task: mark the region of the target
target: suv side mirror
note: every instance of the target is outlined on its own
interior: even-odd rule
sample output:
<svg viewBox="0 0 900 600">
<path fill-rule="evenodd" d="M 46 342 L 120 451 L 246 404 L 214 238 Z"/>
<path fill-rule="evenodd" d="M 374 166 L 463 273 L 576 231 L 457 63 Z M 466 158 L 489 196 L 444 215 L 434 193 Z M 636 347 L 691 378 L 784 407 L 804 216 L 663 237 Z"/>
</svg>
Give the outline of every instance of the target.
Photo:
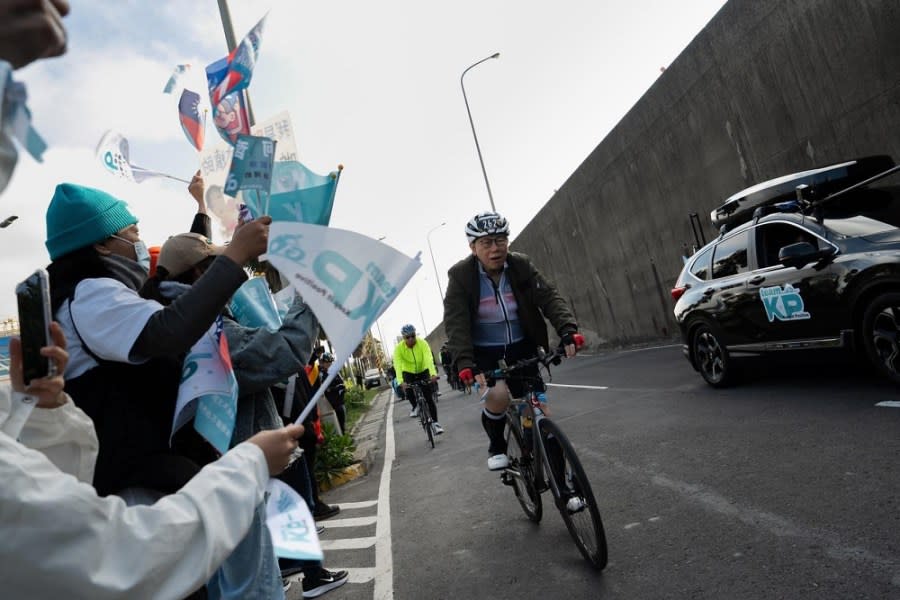
<svg viewBox="0 0 900 600">
<path fill-rule="evenodd" d="M 812 262 L 832 256 L 835 252 L 830 248 L 821 251 L 808 242 L 798 242 L 783 247 L 779 250 L 778 259 L 780 263 L 787 267 L 793 266 L 798 269 Z"/>
</svg>

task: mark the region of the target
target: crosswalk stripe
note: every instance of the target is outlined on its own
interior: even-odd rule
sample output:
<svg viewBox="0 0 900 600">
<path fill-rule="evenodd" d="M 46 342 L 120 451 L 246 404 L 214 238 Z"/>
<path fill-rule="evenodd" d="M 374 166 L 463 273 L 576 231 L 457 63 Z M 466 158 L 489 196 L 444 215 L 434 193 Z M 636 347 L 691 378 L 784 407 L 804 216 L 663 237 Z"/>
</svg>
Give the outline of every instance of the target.
<svg viewBox="0 0 900 600">
<path fill-rule="evenodd" d="M 883 402 L 878 402 L 875 406 L 885 407 L 900 408 L 900 401 L 881 401 Z"/>
<path fill-rule="evenodd" d="M 327 530 L 333 528 L 359 527 L 372 525 L 376 523 L 376 516 L 370 516 L 368 517 L 349 518 L 339 519 L 330 519 L 322 524 Z"/>
<path fill-rule="evenodd" d="M 320 540 L 323 551 L 334 550 L 346 550 L 363 549 L 373 547 L 376 541 L 376 537 L 366 537 L 362 538 L 353 538 L 333 540 L 325 539 Z"/>
<path fill-rule="evenodd" d="M 328 566 L 329 570 L 334 571 L 346 570 L 348 573 L 348 583 L 366 583 L 372 581 L 375 575 L 375 568 L 347 567 L 334 567 Z"/>
<path fill-rule="evenodd" d="M 370 500 L 372 501 L 349 502 L 339 503 L 338 505 L 342 510 L 347 509 L 357 509 L 368 508 L 376 505 L 379 502 L 376 500 Z"/>
</svg>

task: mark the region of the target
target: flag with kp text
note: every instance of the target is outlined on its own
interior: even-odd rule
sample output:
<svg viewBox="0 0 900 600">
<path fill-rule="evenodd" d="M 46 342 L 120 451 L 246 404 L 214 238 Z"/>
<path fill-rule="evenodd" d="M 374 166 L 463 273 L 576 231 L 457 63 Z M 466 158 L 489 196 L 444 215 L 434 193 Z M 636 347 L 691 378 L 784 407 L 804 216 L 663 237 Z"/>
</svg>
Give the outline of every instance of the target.
<svg viewBox="0 0 900 600">
<path fill-rule="evenodd" d="M 354 232 L 307 223 L 289 222 L 273 222 L 270 227 L 267 254 L 260 258 L 269 261 L 300 293 L 321 324 L 335 348 L 343 349 L 335 355 L 335 364 L 344 364 L 375 321 L 397 297 L 421 264 L 418 255 L 412 259 L 384 243 Z M 296 422 L 302 422 L 339 370 L 333 368 Z"/>
</svg>

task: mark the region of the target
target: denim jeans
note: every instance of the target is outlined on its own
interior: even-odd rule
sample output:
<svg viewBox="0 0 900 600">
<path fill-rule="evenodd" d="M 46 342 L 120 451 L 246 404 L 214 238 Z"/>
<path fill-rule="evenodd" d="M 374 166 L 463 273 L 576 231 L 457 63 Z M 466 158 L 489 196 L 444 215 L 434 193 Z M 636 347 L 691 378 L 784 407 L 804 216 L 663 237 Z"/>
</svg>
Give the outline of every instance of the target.
<svg viewBox="0 0 900 600">
<path fill-rule="evenodd" d="M 208 597 L 213 600 L 285 600 L 283 585 L 270 534 L 265 522 L 266 508 L 263 502 L 257 508 L 250 529 L 245 537 L 207 583 Z"/>
</svg>

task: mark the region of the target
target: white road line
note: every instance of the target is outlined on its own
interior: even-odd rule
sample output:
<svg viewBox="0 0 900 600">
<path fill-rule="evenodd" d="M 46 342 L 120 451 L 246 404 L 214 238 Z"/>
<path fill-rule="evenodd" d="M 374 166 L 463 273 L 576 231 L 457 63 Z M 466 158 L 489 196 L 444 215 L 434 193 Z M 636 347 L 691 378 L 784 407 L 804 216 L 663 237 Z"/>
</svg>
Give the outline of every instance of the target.
<svg viewBox="0 0 900 600">
<path fill-rule="evenodd" d="M 375 569 L 371 568 L 347 567 L 335 567 L 329 566 L 329 570 L 334 571 L 346 570 L 348 573 L 348 583 L 366 583 L 373 580 L 375 576 Z"/>
<path fill-rule="evenodd" d="M 605 390 L 610 389 L 606 386 L 601 386 L 579 385 L 562 384 L 550 383 L 544 384 L 549 387 L 572 388 L 581 389 Z"/>
<path fill-rule="evenodd" d="M 321 546 L 323 550 L 348 550 L 363 549 L 371 547 L 376 544 L 376 537 L 364 537 L 362 538 L 350 538 L 333 540 L 325 539 L 320 539 Z"/>
<path fill-rule="evenodd" d="M 372 525 L 376 523 L 376 516 L 369 516 L 367 517 L 337 519 L 330 519 L 320 523 L 328 529 L 335 528 L 358 527 Z"/>
<path fill-rule="evenodd" d="M 393 573 L 391 527 L 390 498 L 390 483 L 392 468 L 392 463 L 395 457 L 395 446 L 393 422 L 392 416 L 394 407 L 392 393 L 387 401 L 388 407 L 386 416 L 385 453 L 379 488 L 375 546 L 376 558 L 374 590 L 374 600 L 393 600 Z"/>
<path fill-rule="evenodd" d="M 896 408 L 900 408 L 900 401 L 883 401 L 878 403 L 874 406 L 885 407 Z"/>
<path fill-rule="evenodd" d="M 369 508 L 373 506 L 377 505 L 378 501 L 376 499 L 371 501 L 351 502 L 339 503 L 338 506 L 343 510 L 347 510 Z"/>
</svg>

